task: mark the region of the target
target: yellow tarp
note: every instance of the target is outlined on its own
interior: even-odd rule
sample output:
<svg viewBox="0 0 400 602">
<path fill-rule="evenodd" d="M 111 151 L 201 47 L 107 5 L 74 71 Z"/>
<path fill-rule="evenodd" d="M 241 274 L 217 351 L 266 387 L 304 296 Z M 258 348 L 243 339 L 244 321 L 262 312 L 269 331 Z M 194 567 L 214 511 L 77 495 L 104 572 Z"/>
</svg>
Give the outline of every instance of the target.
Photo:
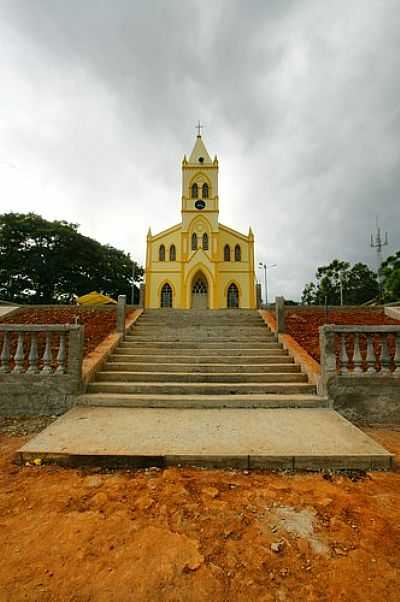
<svg viewBox="0 0 400 602">
<path fill-rule="evenodd" d="M 116 304 L 117 302 L 110 297 L 102 294 L 95 291 L 89 293 L 78 298 L 77 301 L 78 304 Z"/>
</svg>

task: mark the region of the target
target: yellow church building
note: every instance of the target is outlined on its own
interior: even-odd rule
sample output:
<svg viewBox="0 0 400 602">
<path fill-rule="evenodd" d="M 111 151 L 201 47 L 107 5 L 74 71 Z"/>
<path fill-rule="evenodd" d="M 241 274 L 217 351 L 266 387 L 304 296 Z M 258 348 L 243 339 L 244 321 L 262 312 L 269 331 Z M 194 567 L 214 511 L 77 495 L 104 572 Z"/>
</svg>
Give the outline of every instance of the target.
<svg viewBox="0 0 400 602">
<path fill-rule="evenodd" d="M 145 276 L 145 308 L 210 309 L 237 308 L 256 308 L 256 296 L 254 264 L 254 236 L 250 227 L 248 236 L 219 223 L 218 168 L 217 156 L 212 160 L 205 146 L 198 126 L 198 133 L 195 144 L 189 159 L 185 156 L 182 162 L 182 222 L 154 235 L 148 231 Z"/>
</svg>

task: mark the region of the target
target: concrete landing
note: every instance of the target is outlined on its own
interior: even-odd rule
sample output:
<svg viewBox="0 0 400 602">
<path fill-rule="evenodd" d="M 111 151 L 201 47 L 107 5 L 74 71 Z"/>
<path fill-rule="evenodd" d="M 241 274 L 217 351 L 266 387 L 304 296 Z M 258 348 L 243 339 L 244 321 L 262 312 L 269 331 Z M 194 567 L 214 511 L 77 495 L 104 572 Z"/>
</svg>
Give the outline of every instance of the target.
<svg viewBox="0 0 400 602">
<path fill-rule="evenodd" d="M 72 465 L 90 463 L 111 465 L 127 463 L 135 467 L 176 465 L 190 465 L 215 467 L 283 469 L 300 470 L 345 469 L 377 470 L 391 468 L 393 456 L 332 409 L 175 409 L 76 407 L 69 411 L 19 450 L 17 460 L 28 461 L 36 458 Z"/>
<path fill-rule="evenodd" d="M 18 306 L 12 305 L 14 306 L 6 306 L 0 305 L 0 317 L 3 317 L 8 314 L 18 309 Z"/>
</svg>

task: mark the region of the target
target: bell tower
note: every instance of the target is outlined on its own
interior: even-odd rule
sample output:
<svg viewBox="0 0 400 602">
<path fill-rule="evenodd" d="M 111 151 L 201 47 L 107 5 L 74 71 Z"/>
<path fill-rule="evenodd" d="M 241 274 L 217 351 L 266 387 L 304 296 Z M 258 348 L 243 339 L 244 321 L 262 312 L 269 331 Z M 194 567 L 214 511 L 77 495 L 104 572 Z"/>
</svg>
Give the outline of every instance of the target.
<svg viewBox="0 0 400 602">
<path fill-rule="evenodd" d="M 197 127 L 198 132 L 194 146 L 188 160 L 185 154 L 182 163 L 182 222 L 183 230 L 188 230 L 192 221 L 199 215 L 203 215 L 210 225 L 212 231 L 218 231 L 218 214 L 219 210 L 218 203 L 218 161 L 216 157 L 212 160 L 206 148 L 201 135 L 201 127 L 200 121 Z"/>
</svg>

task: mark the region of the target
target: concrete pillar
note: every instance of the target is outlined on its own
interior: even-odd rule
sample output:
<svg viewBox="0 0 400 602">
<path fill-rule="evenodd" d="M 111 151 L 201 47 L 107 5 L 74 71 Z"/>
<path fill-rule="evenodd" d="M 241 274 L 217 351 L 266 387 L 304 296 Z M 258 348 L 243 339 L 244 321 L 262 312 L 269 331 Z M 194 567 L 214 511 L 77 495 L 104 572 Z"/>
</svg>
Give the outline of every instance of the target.
<svg viewBox="0 0 400 602">
<path fill-rule="evenodd" d="M 276 297 L 275 300 L 276 323 L 277 330 L 277 334 L 281 334 L 285 333 L 285 302 L 284 297 Z"/>
<path fill-rule="evenodd" d="M 82 366 L 84 346 L 84 326 L 82 325 L 69 330 L 68 339 L 68 357 L 67 372 L 75 380 L 76 392 L 80 391 L 82 376 Z"/>
<path fill-rule="evenodd" d="M 139 295 L 139 307 L 144 308 L 145 296 L 145 284 L 143 283 L 140 284 Z"/>
<path fill-rule="evenodd" d="M 336 378 L 336 354 L 335 333 L 331 325 L 324 325 L 319 328 L 320 350 L 321 381 L 321 393 L 325 395 L 329 394 L 329 383 Z"/>
<path fill-rule="evenodd" d="M 256 302 L 257 308 L 260 308 L 262 303 L 261 284 L 262 283 L 256 283 Z"/>
<path fill-rule="evenodd" d="M 126 301 L 126 295 L 119 295 L 118 298 L 117 310 L 116 323 L 116 329 L 118 333 L 122 333 L 124 336 L 125 332 L 125 323 Z"/>
</svg>

